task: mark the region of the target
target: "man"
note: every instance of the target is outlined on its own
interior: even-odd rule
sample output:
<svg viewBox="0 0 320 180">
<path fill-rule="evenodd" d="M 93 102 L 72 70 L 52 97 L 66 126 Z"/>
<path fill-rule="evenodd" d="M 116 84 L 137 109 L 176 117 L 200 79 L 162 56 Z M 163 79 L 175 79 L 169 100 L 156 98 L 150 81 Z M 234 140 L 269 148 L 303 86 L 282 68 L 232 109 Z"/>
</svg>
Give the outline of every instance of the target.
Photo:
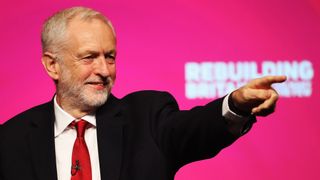
<svg viewBox="0 0 320 180">
<path fill-rule="evenodd" d="M 246 85 L 223 98 L 214 101 L 202 107 L 196 107 L 188 111 L 180 111 L 173 97 L 169 94 L 164 92 L 148 91 L 135 92 L 121 99 L 116 98 L 110 93 L 116 77 L 116 39 L 114 30 L 110 21 L 100 13 L 90 9 L 81 7 L 75 7 L 58 12 L 46 21 L 42 33 L 42 46 L 43 50 L 42 63 L 49 76 L 54 80 L 56 87 L 56 93 L 52 101 L 26 111 L 12 118 L 1 127 L 0 138 L 0 180 L 52 180 L 77 179 L 112 180 L 116 179 L 145 180 L 172 180 L 178 169 L 188 163 L 198 160 L 213 157 L 223 148 L 229 145 L 246 132 L 255 120 L 254 114 L 265 116 L 273 112 L 277 98 L 277 93 L 270 85 L 285 81 L 285 76 L 270 76 L 253 80 Z"/>
</svg>

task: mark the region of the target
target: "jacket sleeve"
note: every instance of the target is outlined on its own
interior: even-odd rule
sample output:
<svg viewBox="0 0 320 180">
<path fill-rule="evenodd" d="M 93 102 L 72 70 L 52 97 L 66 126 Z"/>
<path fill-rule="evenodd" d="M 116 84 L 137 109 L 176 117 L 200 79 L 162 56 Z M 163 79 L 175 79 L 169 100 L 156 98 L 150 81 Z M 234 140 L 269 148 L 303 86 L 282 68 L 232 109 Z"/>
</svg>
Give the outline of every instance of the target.
<svg viewBox="0 0 320 180">
<path fill-rule="evenodd" d="M 156 103 L 153 107 L 154 119 L 152 123 L 152 134 L 159 147 L 170 160 L 175 162 L 178 167 L 180 167 L 188 163 L 195 161 L 214 157 L 219 151 L 233 143 L 238 137 L 233 135 L 228 129 L 228 125 L 227 122 L 222 115 L 222 104 L 223 98 L 215 100 L 204 106 L 198 106 L 186 111 L 180 111 L 174 98 L 169 93 L 162 93 L 161 97 L 157 99 Z"/>
</svg>

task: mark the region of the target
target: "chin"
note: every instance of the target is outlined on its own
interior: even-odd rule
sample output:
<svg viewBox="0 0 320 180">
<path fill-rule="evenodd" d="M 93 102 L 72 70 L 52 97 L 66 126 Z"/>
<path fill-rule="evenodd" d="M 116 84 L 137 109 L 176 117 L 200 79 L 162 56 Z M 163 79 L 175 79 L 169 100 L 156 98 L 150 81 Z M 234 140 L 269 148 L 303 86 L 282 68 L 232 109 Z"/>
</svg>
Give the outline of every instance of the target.
<svg viewBox="0 0 320 180">
<path fill-rule="evenodd" d="M 106 103 L 107 100 L 109 96 L 109 91 L 104 91 L 100 92 L 90 93 L 90 95 L 83 95 L 81 99 L 82 99 L 82 104 L 83 104 L 88 107 L 95 108 L 97 108 L 101 106 Z"/>
</svg>

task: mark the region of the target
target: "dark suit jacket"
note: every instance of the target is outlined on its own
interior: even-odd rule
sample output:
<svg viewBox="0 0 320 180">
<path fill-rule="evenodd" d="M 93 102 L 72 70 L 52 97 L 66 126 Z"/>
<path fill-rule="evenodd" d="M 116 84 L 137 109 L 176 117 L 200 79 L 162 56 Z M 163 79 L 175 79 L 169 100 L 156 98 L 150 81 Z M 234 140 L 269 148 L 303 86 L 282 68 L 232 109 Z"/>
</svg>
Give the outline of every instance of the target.
<svg viewBox="0 0 320 180">
<path fill-rule="evenodd" d="M 98 145 L 101 177 L 102 180 L 172 180 L 178 169 L 187 163 L 215 156 L 221 149 L 231 144 L 236 138 L 228 131 L 226 122 L 221 115 L 222 98 L 201 107 L 196 107 L 188 111 L 180 111 L 174 98 L 168 93 L 152 91 L 142 91 L 127 95 L 123 99 L 118 99 L 111 95 L 105 104 L 96 111 Z M 0 129 L 0 180 L 57 180 L 56 170 L 54 136 L 54 118 L 53 101 L 51 102 L 35 107 L 20 114 L 7 121 Z"/>
</svg>

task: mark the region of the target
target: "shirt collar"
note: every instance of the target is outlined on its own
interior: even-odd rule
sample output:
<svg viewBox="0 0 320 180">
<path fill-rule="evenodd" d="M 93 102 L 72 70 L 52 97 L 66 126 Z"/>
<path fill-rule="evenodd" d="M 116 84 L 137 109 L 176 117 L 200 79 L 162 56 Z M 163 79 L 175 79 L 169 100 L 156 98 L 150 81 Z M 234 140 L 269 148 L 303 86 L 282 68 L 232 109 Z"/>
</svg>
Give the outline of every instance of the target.
<svg viewBox="0 0 320 180">
<path fill-rule="evenodd" d="M 54 129 L 55 127 L 54 136 L 56 137 L 60 135 L 65 129 L 67 129 L 70 123 L 75 120 L 80 120 L 75 118 L 74 117 L 62 109 L 59 105 L 56 100 L 56 95 L 54 98 L 54 108 L 55 118 Z M 96 126 L 96 122 L 95 113 L 91 114 L 89 114 L 82 117 L 81 119 L 82 119 L 88 122 L 93 126 L 95 127 Z"/>
</svg>

